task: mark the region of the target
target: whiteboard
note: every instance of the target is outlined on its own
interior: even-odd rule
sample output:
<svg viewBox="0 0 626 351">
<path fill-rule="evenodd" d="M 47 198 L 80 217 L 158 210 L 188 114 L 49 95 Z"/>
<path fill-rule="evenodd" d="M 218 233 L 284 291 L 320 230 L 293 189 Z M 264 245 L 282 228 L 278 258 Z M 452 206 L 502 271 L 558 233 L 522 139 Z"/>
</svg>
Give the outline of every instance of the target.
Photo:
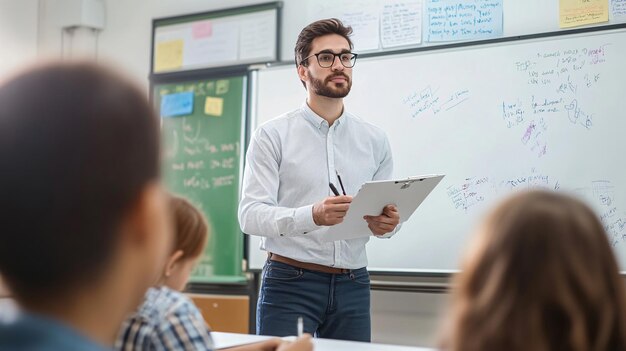
<svg viewBox="0 0 626 351">
<path fill-rule="evenodd" d="M 574 192 L 595 209 L 605 225 L 622 269 L 626 271 L 626 170 L 623 153 L 626 148 L 626 117 L 626 71 L 623 63 L 626 56 L 626 29 L 618 29 L 533 39 L 378 57 L 358 61 L 354 69 L 352 91 L 344 102 L 349 111 L 384 129 L 389 137 L 394 157 L 396 178 L 419 174 L 447 174 L 442 181 L 397 235 L 388 240 L 372 238 L 367 247 L 370 270 L 397 272 L 448 272 L 457 270 L 461 253 L 479 219 L 504 196 L 516 190 L 536 187 Z M 300 105 L 305 100 L 305 93 L 292 64 L 259 71 L 254 80 L 253 127 Z M 250 236 L 249 255 L 251 269 L 261 269 L 266 254 L 258 249 L 259 238 Z"/>
</svg>

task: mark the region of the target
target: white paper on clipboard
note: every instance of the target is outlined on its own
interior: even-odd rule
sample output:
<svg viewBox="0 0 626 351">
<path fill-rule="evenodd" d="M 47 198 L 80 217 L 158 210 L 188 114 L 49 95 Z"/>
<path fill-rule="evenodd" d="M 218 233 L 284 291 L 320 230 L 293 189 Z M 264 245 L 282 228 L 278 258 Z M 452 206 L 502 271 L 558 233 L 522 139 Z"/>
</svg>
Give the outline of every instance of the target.
<svg viewBox="0 0 626 351">
<path fill-rule="evenodd" d="M 322 238 L 327 241 L 351 239 L 373 235 L 362 216 L 368 215 L 380 215 L 384 207 L 389 204 L 394 204 L 398 208 L 401 224 L 409 219 L 414 212 L 441 180 L 445 175 L 425 175 L 394 180 L 374 181 L 364 183 L 354 198 L 342 223 L 330 227 Z"/>
</svg>

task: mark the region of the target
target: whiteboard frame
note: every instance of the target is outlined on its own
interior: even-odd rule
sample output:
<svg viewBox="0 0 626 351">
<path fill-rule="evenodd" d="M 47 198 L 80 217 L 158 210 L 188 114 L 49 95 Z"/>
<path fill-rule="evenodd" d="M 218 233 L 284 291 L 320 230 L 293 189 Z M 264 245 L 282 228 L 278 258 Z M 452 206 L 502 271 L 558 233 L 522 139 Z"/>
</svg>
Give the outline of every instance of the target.
<svg viewBox="0 0 626 351">
<path fill-rule="evenodd" d="M 480 46 L 489 46 L 502 43 L 515 43 L 537 39 L 555 38 L 561 36 L 571 36 L 599 32 L 609 32 L 621 29 L 626 29 L 626 22 L 601 26 L 586 27 L 525 35 L 513 36 L 475 41 L 467 41 L 438 45 L 410 48 L 402 50 L 374 52 L 360 55 L 360 58 L 373 58 L 380 57 L 391 58 L 429 51 L 447 51 L 465 47 Z M 250 74 L 251 91 L 249 93 L 251 100 L 249 105 L 250 109 L 246 144 L 246 150 L 251 136 L 258 126 L 257 100 L 258 90 L 258 71 L 268 68 L 294 65 L 294 62 L 281 62 L 273 65 L 269 64 L 264 67 L 252 67 Z M 369 272 L 376 275 L 389 276 L 432 277 L 448 277 L 460 271 L 455 269 L 437 269 L 388 268 L 373 267 L 373 269 L 368 268 Z M 247 272 L 256 273 L 262 270 L 263 264 L 251 258 L 250 250 L 259 250 L 258 246 L 250 244 L 250 235 L 246 235 L 245 241 L 244 259 L 247 263 L 245 268 Z M 620 274 L 626 277 L 626 268 L 620 268 Z"/>
</svg>

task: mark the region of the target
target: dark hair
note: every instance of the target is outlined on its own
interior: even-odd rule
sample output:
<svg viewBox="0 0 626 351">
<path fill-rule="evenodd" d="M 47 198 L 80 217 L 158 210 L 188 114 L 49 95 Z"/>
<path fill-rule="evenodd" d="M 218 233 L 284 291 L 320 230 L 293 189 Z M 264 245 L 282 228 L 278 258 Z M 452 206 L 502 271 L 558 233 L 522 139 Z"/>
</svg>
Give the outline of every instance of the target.
<svg viewBox="0 0 626 351">
<path fill-rule="evenodd" d="M 602 224 L 590 208 L 577 199 L 558 193 L 543 191 L 533 191 L 513 196 L 495 209 L 487 219 L 472 244 L 454 284 L 453 299 L 448 321 L 449 325 L 441 345 L 443 349 L 457 351 L 512 350 L 526 350 L 541 351 L 626 350 L 626 289 L 618 271 L 618 266 Z"/>
<path fill-rule="evenodd" d="M 306 66 L 307 62 L 302 62 L 302 59 L 310 55 L 311 46 L 313 40 L 324 35 L 337 34 L 345 38 L 348 42 L 351 49 L 353 48 L 353 44 L 349 37 L 352 33 L 352 28 L 349 26 L 344 26 L 340 20 L 336 18 L 330 18 L 316 21 L 303 28 L 297 39 L 294 51 L 295 51 L 295 58 L 296 66 L 300 64 Z"/>
<path fill-rule="evenodd" d="M 86 63 L 56 63 L 30 70 L 0 86 L 0 195 L 2 232 L 0 236 L 0 271 L 16 297 L 30 299 L 75 288 L 98 276 L 108 263 L 118 239 L 117 234 L 122 220 L 147 184 L 159 176 L 159 139 L 158 120 L 144 93 L 114 72 Z"/>
<path fill-rule="evenodd" d="M 178 250 L 182 250 L 183 254 L 182 258 L 196 258 L 201 255 L 208 239 L 209 229 L 205 218 L 202 213 L 187 200 L 181 197 L 171 195 L 170 200 L 170 207 L 172 211 L 175 231 L 175 241 L 172 249 L 172 253 Z"/>
<path fill-rule="evenodd" d="M 294 51 L 296 67 L 300 64 L 306 67 L 309 62 L 302 62 L 303 59 L 310 55 L 311 48 L 313 40 L 324 35 L 337 34 L 345 38 L 352 50 L 353 44 L 349 37 L 352 33 L 352 28 L 349 26 L 345 26 L 338 18 L 330 18 L 316 21 L 303 28 L 297 39 Z M 302 82 L 304 86 L 306 84 Z"/>
</svg>

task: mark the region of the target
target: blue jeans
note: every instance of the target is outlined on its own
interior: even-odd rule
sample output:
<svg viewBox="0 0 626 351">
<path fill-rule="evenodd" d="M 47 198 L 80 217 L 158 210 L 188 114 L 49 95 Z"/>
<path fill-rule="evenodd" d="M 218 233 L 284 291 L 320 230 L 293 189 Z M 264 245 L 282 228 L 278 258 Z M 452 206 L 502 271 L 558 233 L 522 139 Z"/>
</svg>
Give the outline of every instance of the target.
<svg viewBox="0 0 626 351">
<path fill-rule="evenodd" d="M 330 274 L 302 269 L 280 262 L 268 260 L 263 269 L 261 286 L 257 308 L 257 335 L 288 336 L 297 334 L 297 318 L 303 317 L 305 333 L 310 333 L 316 337 L 369 342 L 371 338 L 370 297 L 370 283 L 369 274 L 366 268 L 360 268 L 344 274 Z"/>
</svg>

